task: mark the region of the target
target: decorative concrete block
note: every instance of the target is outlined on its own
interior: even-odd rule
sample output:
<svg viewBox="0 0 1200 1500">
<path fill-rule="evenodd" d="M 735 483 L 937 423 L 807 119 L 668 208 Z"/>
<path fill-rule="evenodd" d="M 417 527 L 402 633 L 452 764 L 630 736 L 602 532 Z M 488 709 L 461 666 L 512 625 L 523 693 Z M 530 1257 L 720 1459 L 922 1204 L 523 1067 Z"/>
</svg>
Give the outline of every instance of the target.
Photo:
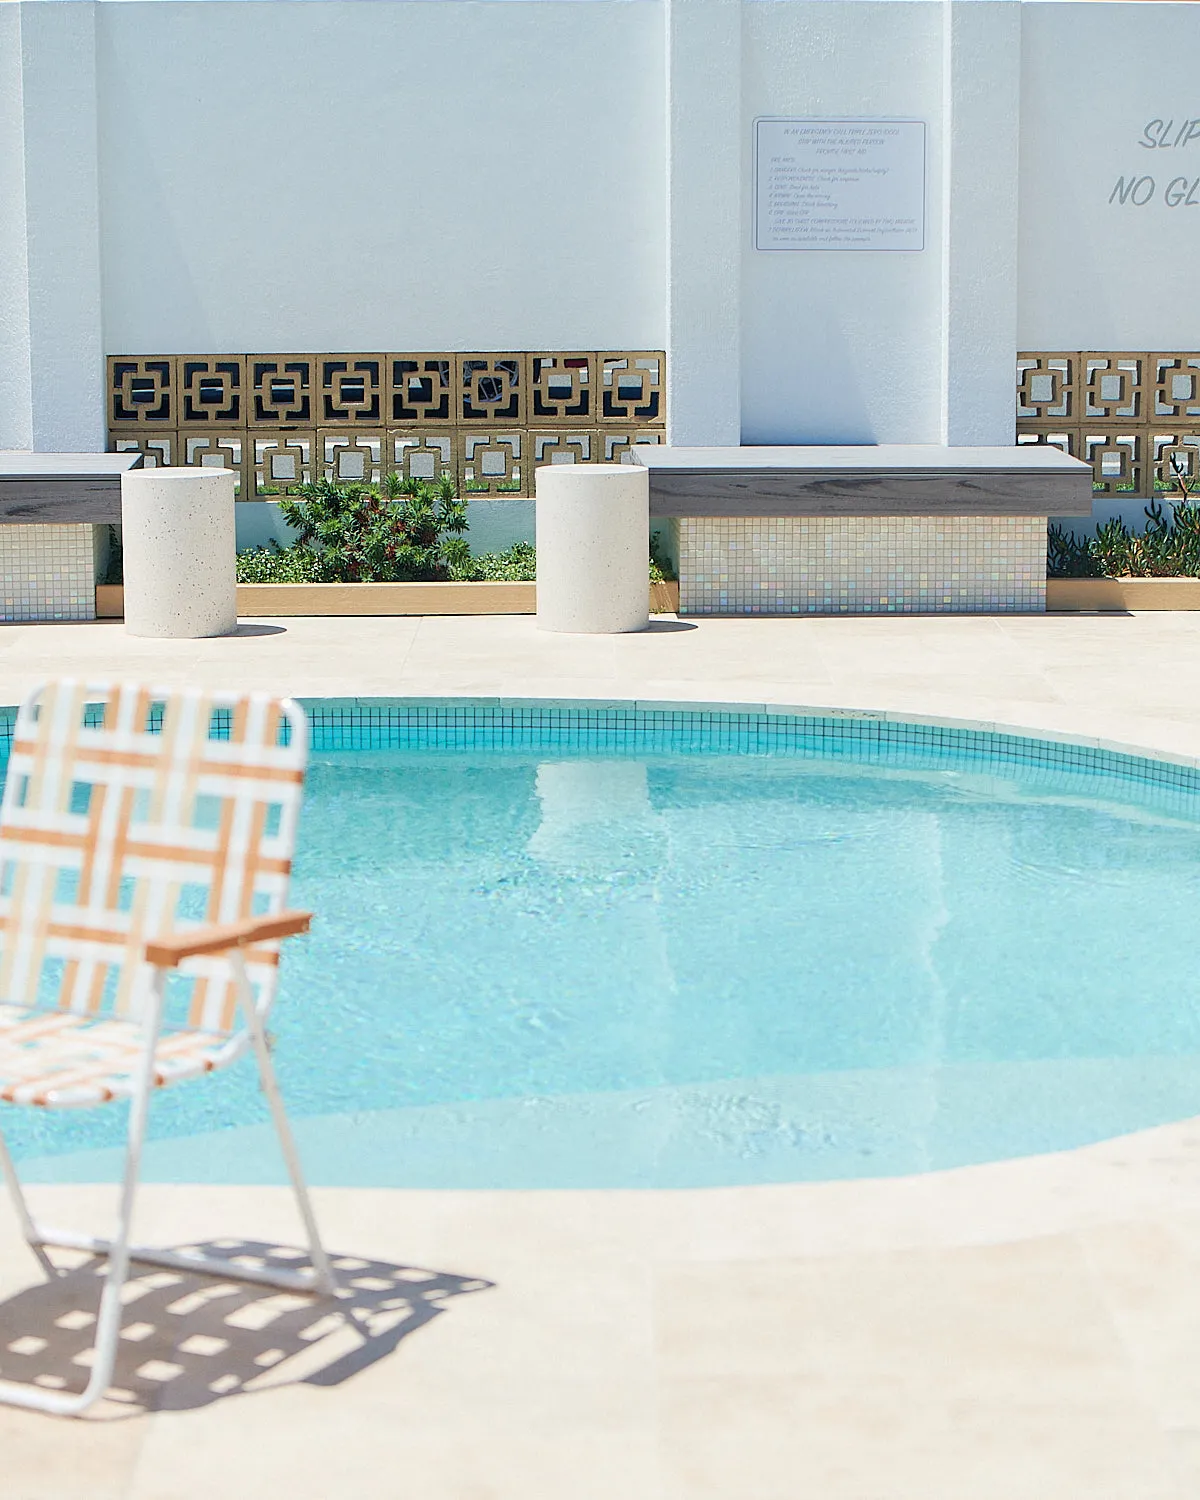
<svg viewBox="0 0 1200 1500">
<path fill-rule="evenodd" d="M 88 524 L 11 524 L 0 526 L 0 620 L 6 622 L 72 620 L 91 620 L 95 618 L 95 570 L 92 526 Z"/>
<path fill-rule="evenodd" d="M 837 614 L 1042 612 L 1045 607 L 1046 517 L 902 517 L 854 516 L 843 518 L 684 518 L 679 521 L 680 614 Z"/>
<path fill-rule="evenodd" d="M 235 476 L 229 471 L 200 467 L 160 467 L 130 471 L 122 477 L 125 630 L 136 636 L 189 639 L 231 634 L 237 627 L 236 598 Z"/>
<path fill-rule="evenodd" d="M 538 629 L 568 633 L 627 633 L 648 627 L 649 476 L 647 470 L 625 465 L 580 465 L 543 466 L 536 470 L 537 617 Z"/>
</svg>

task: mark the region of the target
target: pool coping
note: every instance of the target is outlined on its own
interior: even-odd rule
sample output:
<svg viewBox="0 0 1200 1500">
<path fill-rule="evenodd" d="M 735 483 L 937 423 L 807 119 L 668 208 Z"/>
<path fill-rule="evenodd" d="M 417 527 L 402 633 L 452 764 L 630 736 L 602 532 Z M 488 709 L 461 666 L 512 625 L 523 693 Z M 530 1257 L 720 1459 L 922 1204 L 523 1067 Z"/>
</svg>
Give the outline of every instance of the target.
<svg viewBox="0 0 1200 1500">
<path fill-rule="evenodd" d="M 660 1444 L 712 1440 L 795 1459 L 797 1393 L 816 1393 L 819 1451 L 839 1457 L 879 1438 L 878 1411 L 896 1416 L 890 1432 L 922 1438 L 925 1412 L 942 1421 L 949 1404 L 999 1461 L 1037 1444 L 1068 1444 L 1089 1484 L 1071 1485 L 1077 1468 L 1054 1468 L 1064 1500 L 1095 1494 L 1097 1467 L 1149 1425 L 1178 1445 L 1200 1433 L 1200 1401 L 1193 1378 L 1200 1120 L 1194 1116 L 1062 1152 L 897 1177 L 688 1189 L 315 1189 L 320 1225 L 335 1247 L 384 1260 L 490 1275 L 498 1288 L 422 1329 L 395 1353 L 336 1389 L 297 1382 L 188 1411 L 160 1410 L 134 1421 L 57 1424 L 18 1412 L 2 1425 L 6 1478 L 44 1500 L 95 1491 L 145 1500 L 164 1475 L 185 1472 L 179 1500 L 200 1500 L 230 1482 L 224 1456 L 251 1448 L 305 1496 L 330 1493 L 321 1454 L 360 1453 L 364 1496 L 383 1494 L 402 1417 L 419 1423 L 409 1462 L 416 1482 L 480 1484 L 479 1463 L 503 1500 L 553 1494 L 599 1472 L 597 1494 L 625 1488 L 634 1500 L 660 1500 Z M 531 618 L 302 621 L 264 640 L 147 644 L 101 625 L 22 629 L 5 660 L 11 702 L 33 681 L 60 673 L 265 690 L 287 685 L 326 703 L 632 704 L 675 711 L 726 705 L 736 712 L 786 713 L 823 698 L 862 705 L 821 714 L 1015 732 L 1043 742 L 1100 747 L 1191 767 L 1200 755 L 1200 718 L 1190 710 L 1200 678 L 1200 616 L 1155 614 L 860 621 L 700 620 L 694 635 L 616 637 L 603 649 L 535 633 Z M 187 1244 L 216 1231 L 248 1231 L 291 1246 L 299 1234 L 287 1188 L 145 1184 L 139 1195 L 139 1229 L 149 1243 Z M 35 1187 L 47 1218 L 87 1223 L 111 1213 L 111 1185 Z M 24 1299 L 38 1276 L 14 1222 L 0 1211 L 0 1298 Z M 917 1489 L 941 1493 L 968 1451 L 942 1429 Z M 878 1386 L 896 1344 L 887 1310 L 898 1302 L 924 1315 L 902 1347 L 904 1385 Z M 1142 1496 L 1156 1471 L 1148 1453 L 1136 1479 L 1120 1493 Z M 891 1392 L 860 1421 L 861 1391 Z M 896 1467 L 887 1441 L 879 1464 L 883 1490 Z M 632 1455 L 630 1472 L 605 1469 L 614 1453 Z M 565 1338 L 573 1354 L 566 1376 L 555 1356 Z M 1195 1495 L 1196 1478 L 1168 1494 Z"/>
</svg>

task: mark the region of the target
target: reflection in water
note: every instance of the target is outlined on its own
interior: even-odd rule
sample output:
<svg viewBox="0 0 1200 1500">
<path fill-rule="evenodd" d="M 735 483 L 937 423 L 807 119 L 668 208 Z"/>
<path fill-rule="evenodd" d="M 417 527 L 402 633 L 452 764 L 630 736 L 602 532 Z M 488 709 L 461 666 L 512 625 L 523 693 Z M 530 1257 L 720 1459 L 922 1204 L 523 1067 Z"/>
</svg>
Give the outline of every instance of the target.
<svg viewBox="0 0 1200 1500">
<path fill-rule="evenodd" d="M 1200 1110 L 1200 985 L 1194 952 L 1195 912 L 1200 906 L 1200 829 L 1176 816 L 1090 801 L 1091 783 L 1045 773 L 1036 785 L 962 766 L 929 772 L 778 755 L 588 754 L 535 749 L 332 753 L 318 756 L 309 783 L 293 897 L 318 913 L 312 936 L 288 949 L 273 1026 L 283 1087 L 318 1181 L 437 1186 L 697 1185 L 910 1171 L 1073 1144 Z M 200 1087 L 165 1090 L 151 1115 L 154 1134 L 216 1142 L 211 1168 L 181 1142 L 170 1146 L 178 1180 L 270 1180 L 277 1166 L 251 1069 L 235 1068 Z M 14 1144 L 23 1158 L 115 1142 L 122 1114 L 115 1108 L 69 1119 L 16 1111 Z"/>
<path fill-rule="evenodd" d="M 527 852 L 553 880 L 574 886 L 581 907 L 593 911 L 592 942 L 597 930 L 609 932 L 607 951 L 603 950 L 605 1002 L 614 1017 L 628 1011 L 631 1023 L 622 1027 L 623 1074 L 644 1081 L 667 1082 L 664 1058 L 670 1046 L 678 994 L 659 894 L 659 879 L 669 864 L 668 819 L 652 806 L 647 763 L 631 759 L 579 759 L 538 764 L 535 786 L 542 820 L 527 842 Z M 675 1126 L 669 1112 L 643 1118 L 639 1151 L 656 1151 Z M 578 962 L 563 967 L 560 984 L 570 992 L 579 972 Z"/>
<path fill-rule="evenodd" d="M 664 855 L 664 823 L 651 804 L 646 763 L 633 760 L 578 760 L 540 763 L 536 773 L 536 792 L 542 820 L 527 842 L 528 853 L 537 861 L 562 874 L 593 879 L 621 880 L 627 883 L 654 879 Z"/>
</svg>

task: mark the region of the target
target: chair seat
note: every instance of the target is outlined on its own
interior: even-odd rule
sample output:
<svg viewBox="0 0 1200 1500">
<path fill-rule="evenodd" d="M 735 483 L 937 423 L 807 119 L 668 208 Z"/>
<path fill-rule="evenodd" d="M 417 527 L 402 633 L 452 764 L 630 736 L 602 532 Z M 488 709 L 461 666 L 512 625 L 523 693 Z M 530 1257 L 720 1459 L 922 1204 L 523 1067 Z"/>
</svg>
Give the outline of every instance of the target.
<svg viewBox="0 0 1200 1500">
<path fill-rule="evenodd" d="M 83 1107 L 132 1096 L 144 1042 L 140 1024 L 126 1020 L 96 1019 L 60 1011 L 36 1011 L 0 1004 L 0 1102 L 49 1107 Z M 155 1050 L 154 1086 L 159 1087 L 207 1073 L 234 1061 L 245 1048 L 245 1037 L 189 1030 L 162 1033 Z"/>
</svg>

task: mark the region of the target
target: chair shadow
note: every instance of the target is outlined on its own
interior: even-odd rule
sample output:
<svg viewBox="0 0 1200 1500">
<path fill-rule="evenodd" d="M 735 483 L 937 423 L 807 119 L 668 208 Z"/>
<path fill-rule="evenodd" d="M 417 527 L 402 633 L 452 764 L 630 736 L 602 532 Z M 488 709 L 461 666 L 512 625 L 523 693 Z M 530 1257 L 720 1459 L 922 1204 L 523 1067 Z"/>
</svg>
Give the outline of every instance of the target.
<svg viewBox="0 0 1200 1500">
<path fill-rule="evenodd" d="M 121 1340 L 108 1398 L 136 1412 L 197 1409 L 221 1399 L 290 1384 L 336 1386 L 393 1352 L 403 1340 L 442 1314 L 455 1297 L 492 1288 L 487 1280 L 343 1255 L 331 1255 L 337 1289 L 333 1297 L 306 1296 L 213 1276 L 134 1264 L 125 1290 Z M 63 1393 L 84 1389 L 107 1261 L 90 1259 L 0 1303 L 0 1378 Z M 257 1241 L 222 1239 L 173 1248 L 249 1265 L 292 1271 L 308 1262 L 305 1251 Z"/>
</svg>

